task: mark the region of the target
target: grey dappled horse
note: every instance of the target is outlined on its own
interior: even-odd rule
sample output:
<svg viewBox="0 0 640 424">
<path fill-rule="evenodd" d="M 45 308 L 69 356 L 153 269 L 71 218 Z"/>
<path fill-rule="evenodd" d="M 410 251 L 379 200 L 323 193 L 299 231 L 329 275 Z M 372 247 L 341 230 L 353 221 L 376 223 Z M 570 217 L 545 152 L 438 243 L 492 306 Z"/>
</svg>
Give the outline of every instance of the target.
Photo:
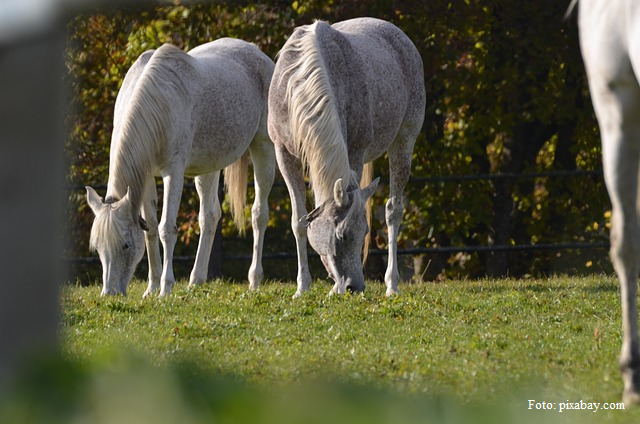
<svg viewBox="0 0 640 424">
<path fill-rule="evenodd" d="M 199 46 L 187 53 L 174 46 L 166 44 L 156 50 L 143 53 L 128 71 L 116 101 L 110 154 L 109 175 L 105 202 L 88 186 L 87 201 L 95 215 L 90 244 L 99 254 L 103 269 L 103 294 L 125 293 L 136 266 L 143 256 L 145 241 L 149 262 L 149 283 L 145 296 L 160 289 L 160 296 L 169 294 L 175 281 L 172 259 L 177 236 L 176 220 L 185 176 L 194 176 L 200 201 L 199 221 L 201 232 L 195 263 L 190 278 L 190 285 L 201 284 L 205 281 L 215 231 L 221 212 L 217 193 L 220 171 L 226 167 L 225 177 L 236 222 L 243 220 L 248 170 L 246 151 L 250 152 L 253 163 L 255 179 L 255 201 L 252 209 L 253 241 L 253 258 L 248 277 L 251 288 L 256 288 L 263 276 L 261 260 L 265 228 L 268 222 L 268 208 L 267 197 L 273 184 L 275 169 L 275 153 L 267 132 L 267 103 L 268 91 L 274 63 L 255 46 L 243 41 L 226 38 Z M 164 188 L 162 216 L 158 226 L 155 176 L 162 176 Z M 158 234 L 162 243 L 164 259 L 161 263 Z"/>
<path fill-rule="evenodd" d="M 397 238 L 403 214 L 403 192 L 410 175 L 413 148 L 424 119 L 425 93 L 422 60 L 415 46 L 403 32 L 388 22 L 370 18 L 359 18 L 330 25 L 321 21 L 297 28 L 280 51 L 269 93 L 269 133 L 275 145 L 278 164 L 289 191 L 292 204 L 292 227 L 296 239 L 298 259 L 297 296 L 307 289 L 311 282 L 307 254 L 307 239 L 319 255 L 330 276 L 336 282 L 331 293 L 344 293 L 346 289 L 361 291 L 365 288 L 361 258 L 363 241 L 368 229 L 365 214 L 365 201 L 375 192 L 378 181 L 361 190 L 359 183 L 365 165 L 387 152 L 390 166 L 390 197 L 386 205 L 386 220 L 389 234 L 388 263 L 385 279 L 388 295 L 396 293 L 399 277 L 397 262 Z M 304 169 L 308 170 L 316 208 L 306 215 Z"/>
<path fill-rule="evenodd" d="M 623 332 L 623 342 L 619 361 L 624 383 L 623 402 L 640 404 L 640 348 L 638 342 L 637 313 L 637 283 L 640 270 L 640 224 L 638 187 L 640 147 L 640 2 L 628 0 L 579 0 L 579 25 L 581 49 L 587 72 L 591 96 L 601 132 L 605 180 L 612 205 L 611 248 L 611 258 L 621 285 Z"/>
</svg>

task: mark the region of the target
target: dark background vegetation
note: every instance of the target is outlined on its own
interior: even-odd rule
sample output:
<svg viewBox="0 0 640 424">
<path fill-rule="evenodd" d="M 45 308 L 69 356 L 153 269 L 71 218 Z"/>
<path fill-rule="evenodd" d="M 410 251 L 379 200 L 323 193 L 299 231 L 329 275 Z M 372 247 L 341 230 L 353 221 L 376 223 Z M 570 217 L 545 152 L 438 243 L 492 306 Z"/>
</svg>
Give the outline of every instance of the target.
<svg viewBox="0 0 640 424">
<path fill-rule="evenodd" d="M 67 82 L 70 87 L 67 120 L 69 135 L 66 142 L 69 234 L 65 258 L 88 257 L 88 237 L 92 216 L 80 187 L 87 184 L 100 187 L 106 185 L 114 100 L 127 69 L 142 52 L 169 42 L 186 50 L 221 37 L 236 37 L 255 43 L 273 59 L 295 27 L 321 19 L 335 22 L 359 16 L 373 16 L 393 22 L 411 38 L 423 57 L 427 95 L 426 117 L 413 157 L 413 178 L 406 191 L 406 212 L 400 243 L 400 248 L 430 248 L 442 246 L 496 246 L 570 242 L 601 242 L 607 240 L 610 208 L 601 176 L 549 177 L 423 183 L 420 177 L 477 174 L 528 173 L 549 171 L 596 170 L 601 168 L 599 140 L 579 50 L 575 18 L 563 20 L 568 1 L 544 0 L 514 2 L 505 0 L 466 1 L 312 0 L 307 1 L 255 3 L 250 2 L 206 3 L 159 2 L 156 6 L 122 5 L 79 15 L 69 21 L 66 55 Z M 549 275 L 557 272 L 588 273 L 609 270 L 605 249 L 433 254 L 402 258 L 407 268 L 405 275 L 427 280 L 458 277 Z M 290 209 L 286 188 L 279 184 L 270 195 L 271 217 L 264 250 L 268 253 L 295 252 L 289 225 Z M 185 190 L 178 225 L 181 231 L 176 255 L 188 256 L 196 252 L 198 198 L 194 190 Z M 387 241 L 384 218 L 388 173 L 385 157 L 375 162 L 375 173 L 383 179 L 374 201 L 374 247 L 385 249 Z M 225 256 L 250 255 L 251 237 L 239 238 L 226 215 L 223 227 Z M 267 278 L 295 279 L 295 260 L 265 260 Z M 224 260 L 223 275 L 245 281 L 248 261 Z M 87 266 L 73 266 L 72 277 L 92 282 L 100 275 L 98 262 Z M 366 270 L 375 279 L 385 266 L 383 256 L 373 255 Z M 187 276 L 187 268 L 178 270 L 178 276 Z M 316 277 L 325 277 L 316 267 Z"/>
</svg>

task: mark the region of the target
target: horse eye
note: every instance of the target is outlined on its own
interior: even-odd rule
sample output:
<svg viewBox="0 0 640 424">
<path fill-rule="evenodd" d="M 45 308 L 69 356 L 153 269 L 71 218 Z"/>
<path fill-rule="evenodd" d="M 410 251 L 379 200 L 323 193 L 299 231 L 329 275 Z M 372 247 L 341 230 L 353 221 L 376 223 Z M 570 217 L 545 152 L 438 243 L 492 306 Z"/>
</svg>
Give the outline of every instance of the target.
<svg viewBox="0 0 640 424">
<path fill-rule="evenodd" d="M 125 243 L 123 247 L 123 250 L 127 250 L 130 246 L 129 243 Z"/>
</svg>

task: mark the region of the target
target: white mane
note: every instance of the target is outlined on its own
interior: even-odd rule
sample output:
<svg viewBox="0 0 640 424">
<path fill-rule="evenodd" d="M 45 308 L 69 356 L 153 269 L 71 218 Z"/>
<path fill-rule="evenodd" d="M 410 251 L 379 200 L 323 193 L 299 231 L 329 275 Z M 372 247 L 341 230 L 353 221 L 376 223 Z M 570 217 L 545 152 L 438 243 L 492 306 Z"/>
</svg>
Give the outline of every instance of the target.
<svg viewBox="0 0 640 424">
<path fill-rule="evenodd" d="M 281 53 L 296 52 L 295 59 L 282 75 L 292 72 L 288 82 L 286 97 L 289 108 L 289 119 L 294 151 L 308 170 L 310 178 L 316 197 L 316 202 L 325 200 L 331 196 L 334 184 L 339 177 L 346 181 L 350 181 L 350 171 L 347 148 L 342 131 L 340 117 L 321 53 L 316 32 L 318 22 L 302 28 L 303 36 L 286 43 Z"/>
<path fill-rule="evenodd" d="M 100 211 L 96 214 L 94 222 L 91 229 L 89 246 L 92 251 L 97 251 L 98 247 L 103 247 L 105 250 L 110 252 L 122 247 L 124 237 L 123 232 L 127 224 L 121 215 L 114 212 L 112 204 L 105 204 Z"/>
<path fill-rule="evenodd" d="M 145 186 L 153 170 L 159 147 L 167 145 L 167 138 L 173 122 L 172 111 L 187 98 L 187 91 L 180 74 L 173 66 L 176 59 L 189 58 L 186 54 L 176 47 L 168 44 L 159 48 L 153 55 L 137 80 L 130 96 L 121 100 L 126 103 L 123 107 L 115 109 L 122 111 L 122 116 L 115 116 L 109 177 L 107 195 L 119 199 L 123 197 L 129 186 L 131 200 L 134 207 L 132 212 L 137 214 Z"/>
</svg>

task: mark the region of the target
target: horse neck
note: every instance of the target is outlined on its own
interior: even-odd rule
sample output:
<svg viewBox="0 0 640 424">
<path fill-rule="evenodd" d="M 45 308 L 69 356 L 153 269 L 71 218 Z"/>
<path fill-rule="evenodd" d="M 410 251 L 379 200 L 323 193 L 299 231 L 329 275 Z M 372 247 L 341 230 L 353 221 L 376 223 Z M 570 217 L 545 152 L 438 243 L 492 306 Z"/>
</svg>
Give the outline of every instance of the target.
<svg viewBox="0 0 640 424">
<path fill-rule="evenodd" d="M 161 61 L 153 56 L 138 80 L 134 92 L 125 101 L 126 105 L 121 112 L 113 131 L 107 194 L 119 199 L 129 191 L 134 213 L 140 209 L 143 195 L 147 183 L 151 180 L 160 147 L 169 140 L 170 126 L 174 120 L 171 111 L 172 99 L 177 109 L 181 107 L 179 100 L 186 96 L 181 92 L 168 99 L 166 91 L 171 88 L 171 94 L 177 91 L 174 87 L 183 88 L 172 80 L 173 75 L 164 68 Z M 167 49 L 171 52 L 172 46 Z"/>
<path fill-rule="evenodd" d="M 139 149 L 133 149 L 128 146 L 122 144 L 128 141 L 125 139 L 117 143 L 112 143 L 112 148 L 106 197 L 121 200 L 126 194 L 128 189 L 133 213 L 137 213 L 140 209 L 145 186 L 151 177 L 151 168 L 148 155 L 139 155 L 133 152 Z"/>
<path fill-rule="evenodd" d="M 329 73 L 324 62 L 321 39 L 330 36 L 331 29 L 326 23 L 319 22 L 304 29 L 300 37 L 288 44 L 287 49 L 294 52 L 286 95 L 289 106 L 289 121 L 291 133 L 293 137 L 293 146 L 296 156 L 300 157 L 308 170 L 316 204 L 320 204 L 332 196 L 335 182 L 340 178 L 348 184 L 351 174 L 349 165 L 348 150 L 337 100 L 331 84 Z"/>
</svg>

